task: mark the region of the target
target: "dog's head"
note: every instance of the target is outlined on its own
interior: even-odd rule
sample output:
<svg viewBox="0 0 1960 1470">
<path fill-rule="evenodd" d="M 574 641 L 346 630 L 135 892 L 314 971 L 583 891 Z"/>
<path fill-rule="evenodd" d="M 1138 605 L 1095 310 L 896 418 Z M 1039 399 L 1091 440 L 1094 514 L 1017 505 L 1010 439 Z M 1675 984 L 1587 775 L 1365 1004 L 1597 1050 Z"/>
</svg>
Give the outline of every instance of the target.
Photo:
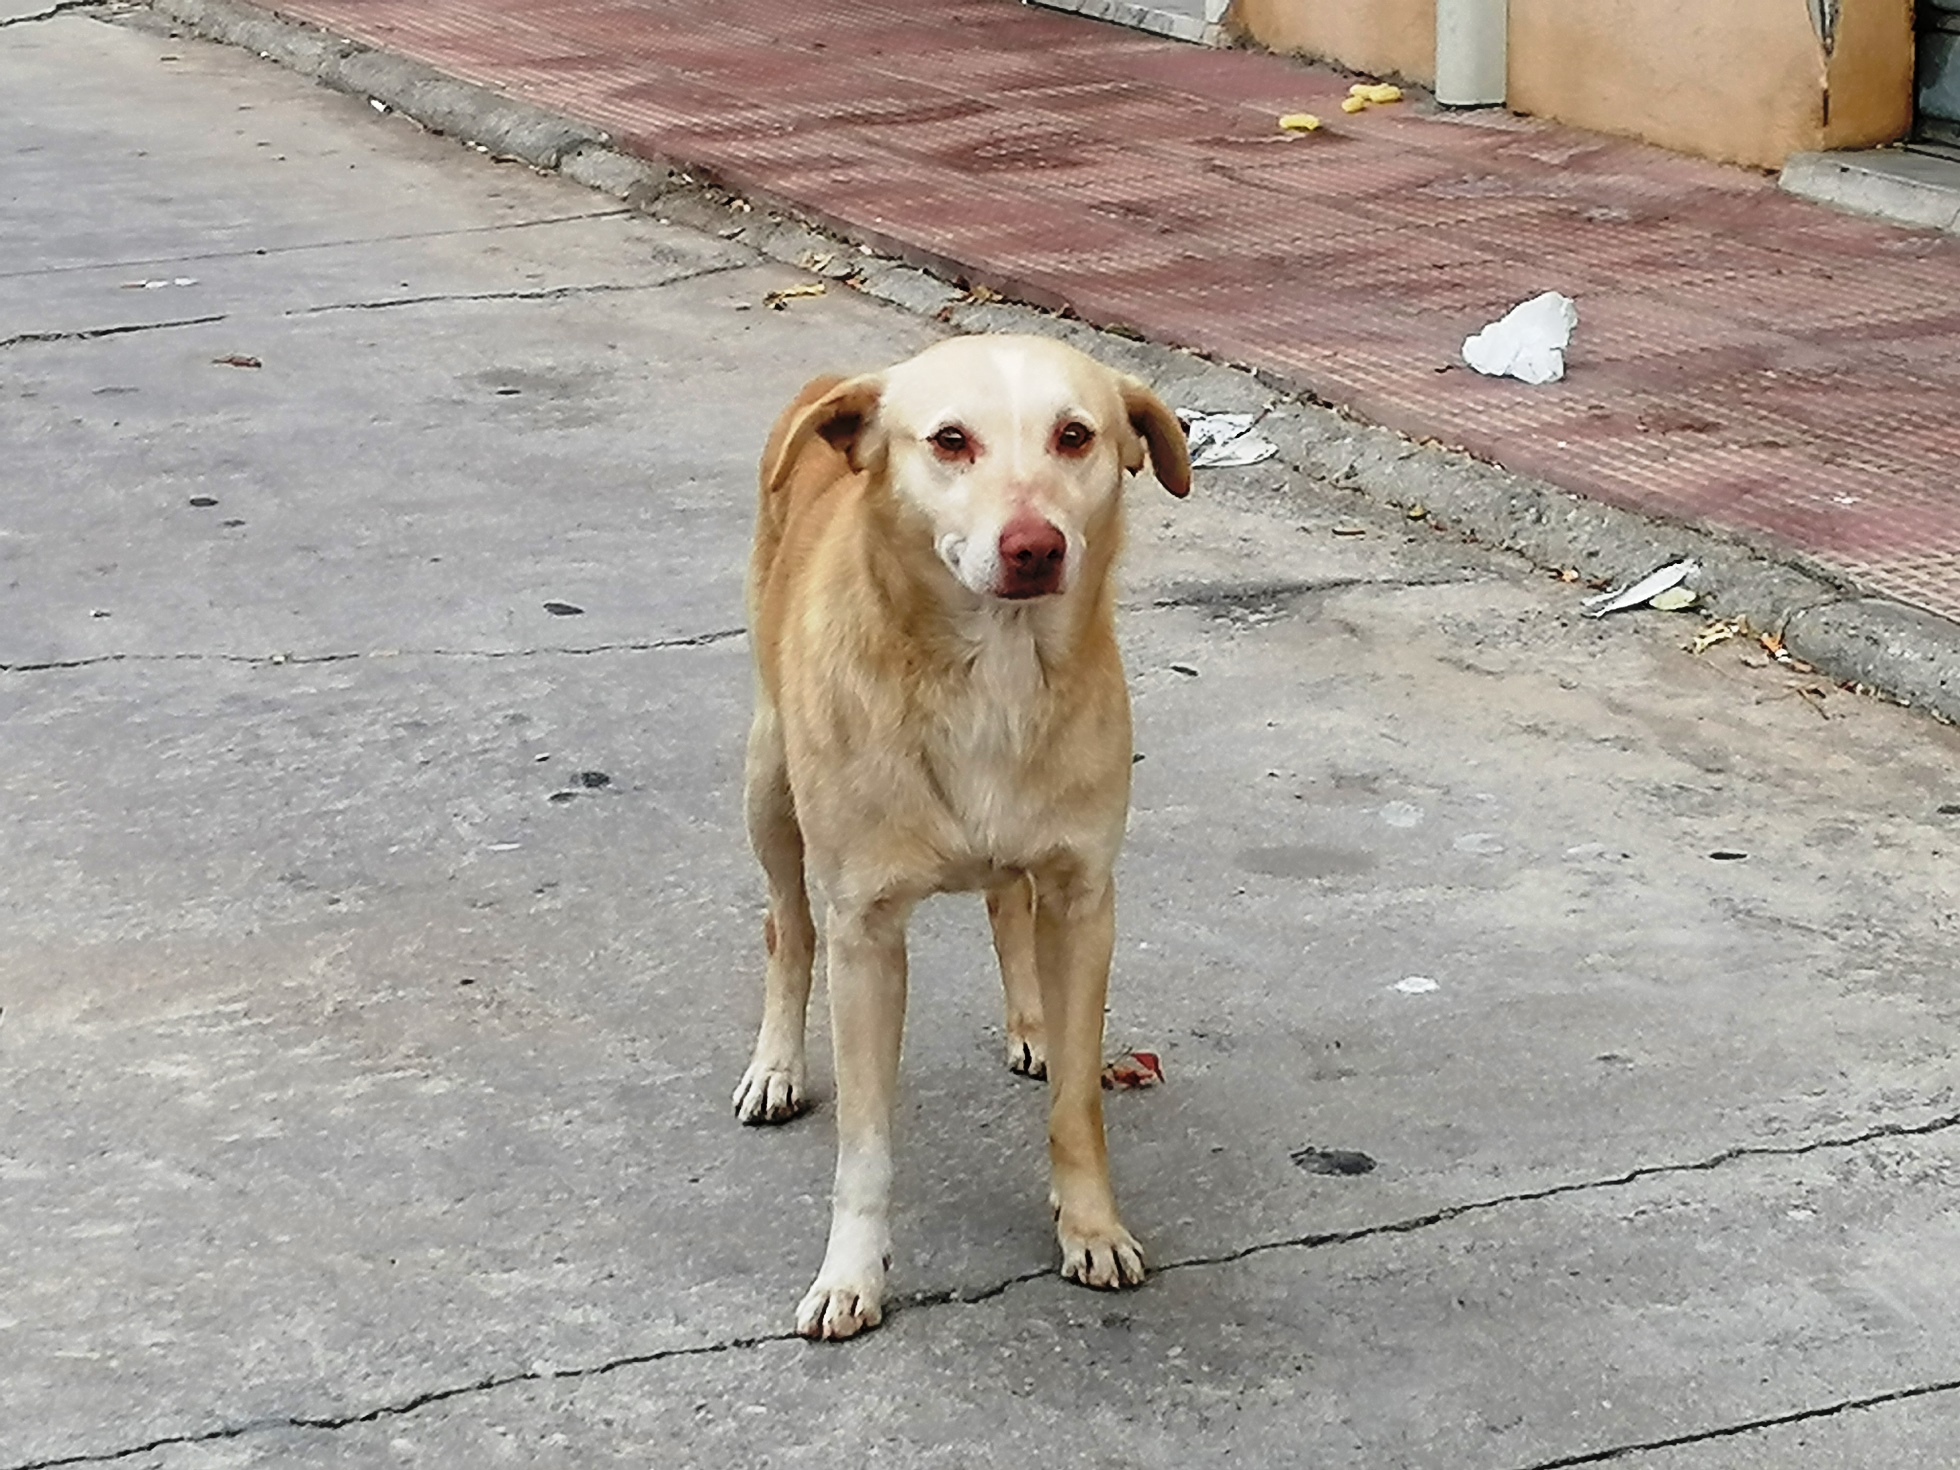
<svg viewBox="0 0 1960 1470">
<path fill-rule="evenodd" d="M 1112 534 L 1124 476 L 1149 464 L 1160 483 L 1177 497 L 1189 491 L 1189 463 L 1183 431 L 1173 414 L 1144 384 L 1056 341 L 1028 336 L 971 336 L 951 339 L 881 373 L 845 380 L 818 398 L 795 422 L 767 477 L 786 476 L 812 437 L 820 436 L 846 455 L 854 469 L 871 474 L 929 527 L 934 552 L 963 586 L 979 596 L 1018 600 L 1067 593 L 1098 551 L 1092 540 Z"/>
</svg>

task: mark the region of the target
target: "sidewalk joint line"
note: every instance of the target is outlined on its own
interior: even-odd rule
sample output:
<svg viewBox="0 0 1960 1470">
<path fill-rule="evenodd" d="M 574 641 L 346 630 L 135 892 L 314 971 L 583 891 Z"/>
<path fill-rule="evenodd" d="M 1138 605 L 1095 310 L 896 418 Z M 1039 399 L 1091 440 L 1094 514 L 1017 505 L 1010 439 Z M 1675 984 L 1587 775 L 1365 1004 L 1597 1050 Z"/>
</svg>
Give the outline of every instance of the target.
<svg viewBox="0 0 1960 1470">
<path fill-rule="evenodd" d="M 580 646 L 546 646 L 511 649 L 389 649 L 311 654 L 164 653 L 114 653 L 29 663 L 0 663 L 0 675 L 69 670 L 117 663 L 213 663 L 270 667 L 316 665 L 367 660 L 438 658 L 493 660 L 556 656 L 586 656 L 616 652 L 641 652 L 707 646 L 746 635 L 745 626 L 663 639 L 620 641 Z"/>
</svg>

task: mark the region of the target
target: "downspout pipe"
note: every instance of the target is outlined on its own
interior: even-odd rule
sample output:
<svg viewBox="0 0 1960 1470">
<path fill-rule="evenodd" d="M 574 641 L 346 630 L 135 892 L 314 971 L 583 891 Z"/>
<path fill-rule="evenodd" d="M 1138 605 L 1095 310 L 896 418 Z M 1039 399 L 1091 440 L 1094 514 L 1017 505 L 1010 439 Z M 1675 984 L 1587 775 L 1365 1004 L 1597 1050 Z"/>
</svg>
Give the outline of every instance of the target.
<svg viewBox="0 0 1960 1470">
<path fill-rule="evenodd" d="M 1443 105 L 1465 107 L 1500 105 L 1506 100 L 1508 23 L 1508 0 L 1436 0 L 1436 100 Z"/>
</svg>

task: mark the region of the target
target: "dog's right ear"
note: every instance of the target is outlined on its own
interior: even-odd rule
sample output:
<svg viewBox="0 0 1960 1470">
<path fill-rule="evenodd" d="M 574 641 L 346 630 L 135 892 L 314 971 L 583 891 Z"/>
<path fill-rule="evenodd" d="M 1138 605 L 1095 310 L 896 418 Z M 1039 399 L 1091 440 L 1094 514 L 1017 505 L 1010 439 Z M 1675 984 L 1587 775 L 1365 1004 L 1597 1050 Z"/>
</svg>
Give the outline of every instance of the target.
<svg viewBox="0 0 1960 1470">
<path fill-rule="evenodd" d="M 866 470 L 882 452 L 883 442 L 874 422 L 883 387 L 882 375 L 872 374 L 846 379 L 831 375 L 811 380 L 784 411 L 772 431 L 762 459 L 762 482 L 765 493 L 774 494 L 788 481 L 803 458 L 819 439 L 845 458 L 854 472 Z"/>
<path fill-rule="evenodd" d="M 1118 387 L 1131 428 L 1148 449 L 1149 464 L 1155 477 L 1168 492 L 1179 498 L 1187 496 L 1191 487 L 1191 471 L 1186 433 L 1175 415 L 1149 387 L 1140 380 L 1127 374 L 1118 374 Z M 1143 464 L 1140 454 L 1133 463 L 1126 458 L 1125 467 L 1134 472 Z"/>
</svg>

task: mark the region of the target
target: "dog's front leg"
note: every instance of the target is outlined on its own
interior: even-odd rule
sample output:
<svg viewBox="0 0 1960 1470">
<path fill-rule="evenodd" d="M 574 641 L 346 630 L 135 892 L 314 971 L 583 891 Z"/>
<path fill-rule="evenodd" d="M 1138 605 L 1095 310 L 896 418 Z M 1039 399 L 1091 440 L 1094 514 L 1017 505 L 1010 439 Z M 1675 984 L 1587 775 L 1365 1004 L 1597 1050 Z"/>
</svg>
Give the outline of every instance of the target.
<svg viewBox="0 0 1960 1470">
<path fill-rule="evenodd" d="M 749 740 L 745 782 L 745 810 L 751 842 L 768 880 L 768 916 L 765 922 L 766 973 L 763 1017 L 751 1061 L 733 1095 L 734 1110 L 744 1124 L 781 1123 L 803 1112 L 808 1102 L 805 1075 L 805 1027 L 815 943 L 805 881 L 804 843 L 788 781 L 781 726 L 774 708 L 760 688 Z"/>
<path fill-rule="evenodd" d="M 1139 1284 L 1146 1274 L 1140 1246 L 1120 1222 L 1110 1181 L 1102 1113 L 1101 1080 L 1104 1006 L 1114 941 L 1114 889 L 1108 874 L 1067 870 L 1037 875 L 1036 936 L 1037 962 L 1048 1041 L 1050 1113 L 1051 1202 L 1055 1211 L 1064 1277 L 1104 1289 Z"/>
<path fill-rule="evenodd" d="M 830 1233 L 822 1268 L 797 1310 L 797 1331 L 811 1338 L 845 1339 L 882 1321 L 882 1296 L 889 1259 L 888 1211 L 892 1166 L 891 1123 L 897 1083 L 907 987 L 905 925 L 911 904 L 885 901 L 848 909 L 831 906 L 826 921 L 828 971 L 836 1077 L 838 1149 Z"/>
<path fill-rule="evenodd" d="M 1024 875 L 987 891 L 986 900 L 1006 1001 L 1006 1053 L 1010 1070 L 1037 1079 L 1046 1077 L 1046 1040 L 1043 1026 L 1035 940 L 1035 893 L 1031 879 Z"/>
</svg>

